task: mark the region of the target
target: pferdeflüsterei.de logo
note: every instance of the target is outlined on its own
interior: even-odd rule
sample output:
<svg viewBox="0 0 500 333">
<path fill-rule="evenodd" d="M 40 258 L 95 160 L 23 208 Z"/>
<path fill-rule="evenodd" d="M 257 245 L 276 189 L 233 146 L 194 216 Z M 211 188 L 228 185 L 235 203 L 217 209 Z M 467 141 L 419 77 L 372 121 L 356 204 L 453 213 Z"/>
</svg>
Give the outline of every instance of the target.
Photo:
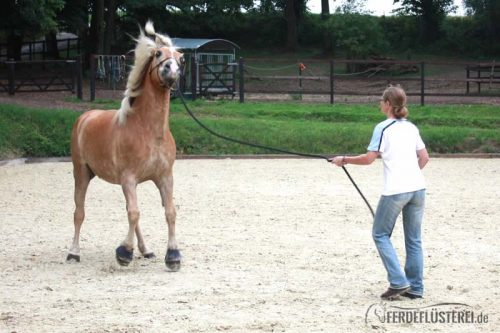
<svg viewBox="0 0 500 333">
<path fill-rule="evenodd" d="M 382 302 L 370 305 L 367 310 L 365 316 L 365 323 L 367 324 L 487 324 L 489 319 L 488 315 L 481 312 L 474 311 L 470 305 L 459 303 L 440 303 L 432 305 L 419 307 L 400 307 Z"/>
</svg>

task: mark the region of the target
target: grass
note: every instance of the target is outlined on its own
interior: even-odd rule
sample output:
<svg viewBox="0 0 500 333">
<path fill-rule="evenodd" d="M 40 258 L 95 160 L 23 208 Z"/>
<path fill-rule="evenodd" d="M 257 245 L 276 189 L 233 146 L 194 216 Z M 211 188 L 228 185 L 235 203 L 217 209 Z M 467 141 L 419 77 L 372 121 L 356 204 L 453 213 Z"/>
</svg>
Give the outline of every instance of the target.
<svg viewBox="0 0 500 333">
<path fill-rule="evenodd" d="M 189 107 L 197 114 L 201 121 L 216 132 L 233 138 L 293 151 L 316 154 L 359 153 L 364 152 L 369 141 L 375 124 L 383 120 L 383 116 L 375 105 L 344 105 L 277 103 L 250 103 L 240 104 L 234 101 L 212 101 L 198 100 L 189 103 Z M 452 106 L 410 106 L 410 120 L 417 125 L 428 148 L 431 153 L 500 153 L 500 110 L 497 106 L 477 105 L 456 105 Z M 69 145 L 71 128 L 79 113 L 69 110 L 36 109 L 0 104 L 0 159 L 23 157 L 66 156 L 70 154 Z M 199 127 L 186 113 L 179 100 L 172 101 L 170 125 L 180 154 L 210 154 L 214 155 L 237 154 L 274 153 L 269 151 L 228 142 L 211 135 Z M 110 107 L 119 105 L 118 101 L 105 100 L 96 102 Z"/>
<path fill-rule="evenodd" d="M 0 104 L 0 158 L 2 159 L 26 156 L 37 157 L 44 156 L 64 156 L 69 155 L 70 133 L 72 125 L 78 114 L 72 111 L 66 110 L 58 110 L 34 109 L 10 105 L 4 105 Z"/>
</svg>

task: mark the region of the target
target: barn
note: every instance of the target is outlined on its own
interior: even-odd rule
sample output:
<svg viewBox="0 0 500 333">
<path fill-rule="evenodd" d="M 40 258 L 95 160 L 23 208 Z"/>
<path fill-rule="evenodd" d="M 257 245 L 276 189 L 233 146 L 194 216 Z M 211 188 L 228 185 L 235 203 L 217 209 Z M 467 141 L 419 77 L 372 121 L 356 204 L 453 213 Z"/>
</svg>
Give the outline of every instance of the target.
<svg viewBox="0 0 500 333">
<path fill-rule="evenodd" d="M 222 39 L 171 38 L 174 46 L 185 55 L 186 63 L 184 79 L 181 84 L 181 88 L 184 93 L 195 98 L 200 95 L 204 96 L 224 94 L 234 96 L 235 92 L 237 65 L 236 58 L 236 51 L 240 49 L 238 45 L 228 40 Z"/>
</svg>

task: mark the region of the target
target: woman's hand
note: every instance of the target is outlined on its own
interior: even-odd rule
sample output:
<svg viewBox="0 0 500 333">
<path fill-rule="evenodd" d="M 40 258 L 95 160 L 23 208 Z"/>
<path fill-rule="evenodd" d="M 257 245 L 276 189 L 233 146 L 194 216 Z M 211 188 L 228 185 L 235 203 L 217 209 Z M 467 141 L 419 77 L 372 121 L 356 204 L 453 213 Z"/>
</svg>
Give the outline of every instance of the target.
<svg viewBox="0 0 500 333">
<path fill-rule="evenodd" d="M 332 163 L 339 167 L 344 166 L 346 164 L 345 160 L 345 156 L 337 156 L 329 160 Z"/>
</svg>

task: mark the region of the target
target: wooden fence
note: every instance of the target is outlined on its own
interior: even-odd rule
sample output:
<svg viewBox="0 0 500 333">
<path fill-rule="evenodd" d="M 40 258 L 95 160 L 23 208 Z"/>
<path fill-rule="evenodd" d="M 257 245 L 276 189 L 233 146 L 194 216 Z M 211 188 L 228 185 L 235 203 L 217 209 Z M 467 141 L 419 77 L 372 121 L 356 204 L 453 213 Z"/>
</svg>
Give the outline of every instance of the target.
<svg viewBox="0 0 500 333">
<path fill-rule="evenodd" d="M 500 97 L 500 66 L 495 66 L 495 62 L 453 62 L 393 60 L 383 59 L 357 60 L 334 59 L 330 60 L 306 59 L 291 64 L 277 58 L 267 59 L 240 58 L 238 63 L 191 63 L 189 74 L 189 84 L 184 80 L 179 81 L 181 89 L 195 100 L 197 96 L 220 95 L 239 96 L 240 102 L 245 102 L 245 94 L 265 94 L 268 99 L 277 94 L 289 95 L 293 99 L 301 99 L 306 95 L 319 95 L 321 101 L 328 101 L 332 104 L 350 99 L 356 101 L 367 102 L 380 95 L 388 84 L 401 84 L 405 89 L 408 96 L 413 97 L 412 103 L 418 102 L 423 105 L 432 98 L 441 99 L 446 96 L 446 103 L 463 103 L 464 97 L 474 97 L 480 103 L 482 99 Z M 96 90 L 107 89 L 124 90 L 127 74 L 133 58 L 120 55 L 93 55 L 91 63 L 90 88 L 90 100 L 95 98 Z"/>
<path fill-rule="evenodd" d="M 7 61 L 0 63 L 0 92 L 6 92 L 13 96 L 16 93 L 29 92 L 62 91 L 70 91 L 77 94 L 78 99 L 82 99 L 82 65 L 79 57 L 75 60 L 56 60 L 34 61 Z"/>
<path fill-rule="evenodd" d="M 239 78 L 238 83 L 240 102 L 244 102 L 246 93 L 272 94 L 288 94 L 297 96 L 308 95 L 328 95 L 330 103 L 334 104 L 338 96 L 379 96 L 388 84 L 401 84 L 405 89 L 408 96 L 417 96 L 420 100 L 420 105 L 424 105 L 427 97 L 500 97 L 500 68 L 493 62 L 424 62 L 376 59 L 366 60 L 321 60 L 311 59 L 291 64 L 286 64 L 276 59 L 246 59 L 240 58 L 238 74 Z M 471 89 L 471 84 L 475 84 L 477 89 Z M 480 89 L 486 85 L 488 89 Z"/>
</svg>

